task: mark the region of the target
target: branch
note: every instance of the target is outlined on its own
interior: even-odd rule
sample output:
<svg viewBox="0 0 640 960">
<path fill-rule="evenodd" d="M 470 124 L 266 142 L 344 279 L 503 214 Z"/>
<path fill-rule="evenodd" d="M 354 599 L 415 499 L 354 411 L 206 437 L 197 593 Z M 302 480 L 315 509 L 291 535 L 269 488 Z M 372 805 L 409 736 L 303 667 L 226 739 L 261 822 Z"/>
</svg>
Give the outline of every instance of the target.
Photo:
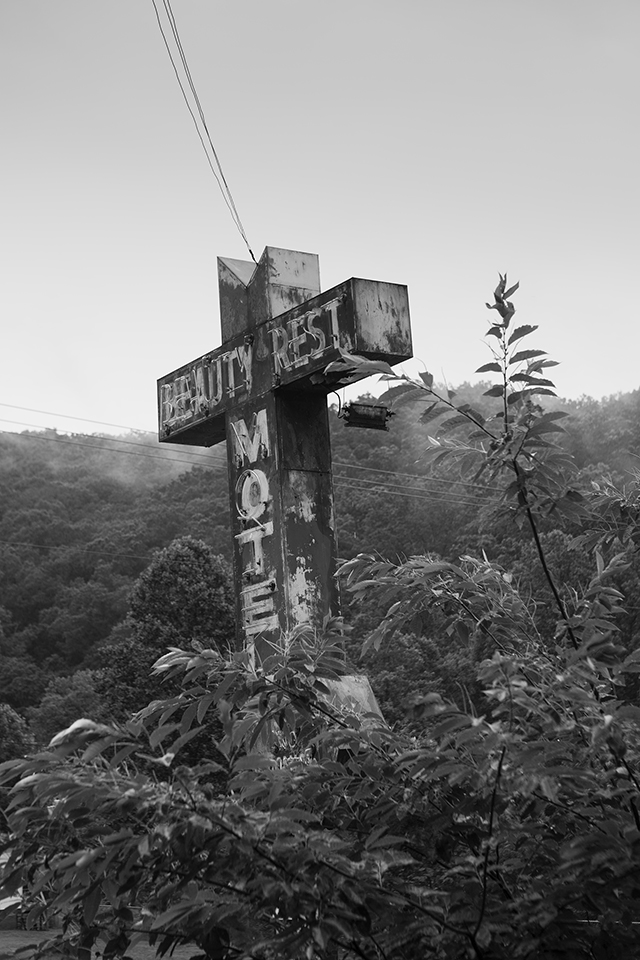
<svg viewBox="0 0 640 960">
<path fill-rule="evenodd" d="M 495 810 L 495 806 L 502 768 L 507 749 L 505 744 L 502 749 L 496 774 L 496 778 L 491 799 L 489 825 L 483 868 L 483 891 L 479 918 L 473 933 L 473 941 L 474 943 L 483 921 L 486 905 L 488 886 L 488 864 L 493 833 Z"/>
<path fill-rule="evenodd" d="M 569 621 L 567 613 L 548 566 L 533 514 L 530 504 L 525 478 L 521 470 L 518 460 L 514 457 L 513 466 L 518 482 L 519 494 L 522 498 L 540 562 L 548 584 L 553 594 L 558 609 L 574 648 L 578 649 L 579 645 Z"/>
</svg>

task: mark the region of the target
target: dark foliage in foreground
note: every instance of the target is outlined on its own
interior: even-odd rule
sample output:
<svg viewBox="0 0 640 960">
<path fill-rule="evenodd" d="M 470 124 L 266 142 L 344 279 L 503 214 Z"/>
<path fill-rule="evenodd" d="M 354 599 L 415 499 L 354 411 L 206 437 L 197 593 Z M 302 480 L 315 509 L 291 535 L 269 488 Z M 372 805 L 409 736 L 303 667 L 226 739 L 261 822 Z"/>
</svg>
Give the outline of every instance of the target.
<svg viewBox="0 0 640 960">
<path fill-rule="evenodd" d="M 343 586 L 361 607 L 382 609 L 363 646 L 366 656 L 405 641 L 422 624 L 457 643 L 459 666 L 438 654 L 444 689 L 414 689 L 406 706 L 411 725 L 406 731 L 336 707 L 328 694 L 342 668 L 340 623 L 329 624 L 323 638 L 301 630 L 285 639 L 283 656 L 254 668 L 245 654 L 227 656 L 198 642 L 160 657 L 155 670 L 177 684 L 176 693 L 120 726 L 82 720 L 60 733 L 44 751 L 27 759 L 10 760 L 0 768 L 12 833 L 1 893 L 9 894 L 24 884 L 38 899 L 29 922 L 48 912 L 64 919 L 57 943 L 63 954 L 87 960 L 96 946 L 104 957 L 127 957 L 137 937 L 149 938 L 161 956 L 188 941 L 199 958 L 303 958 L 535 960 L 635 956 L 640 948 L 640 710 L 634 699 L 640 656 L 623 638 L 624 598 L 614 583 L 634 563 L 640 537 L 639 487 L 585 489 L 565 451 L 555 442 L 562 415 L 538 407 L 536 397 L 551 392 L 546 354 L 520 344 L 533 328 L 514 326 L 512 296 L 503 277 L 495 293 L 494 359 L 481 370 L 498 374 L 489 391 L 501 404 L 491 416 L 436 391 L 428 373 L 418 383 L 398 378 L 388 395 L 395 403 L 419 403 L 432 432 L 431 455 L 498 491 L 493 503 L 494 528 L 506 518 L 533 544 L 529 560 L 540 573 L 547 615 L 538 617 L 532 590 L 485 556 L 451 560 L 428 554 L 393 560 L 359 553 L 342 565 Z M 584 588 L 566 592 L 554 576 L 553 547 L 568 547 L 550 536 L 550 523 L 592 560 L 591 576 Z M 216 716 L 215 760 L 184 764 L 191 740 L 208 732 L 208 717 Z M 453 680 L 456 670 L 477 685 L 456 700 Z M 380 367 L 346 355 L 341 362 L 373 370 Z"/>
</svg>

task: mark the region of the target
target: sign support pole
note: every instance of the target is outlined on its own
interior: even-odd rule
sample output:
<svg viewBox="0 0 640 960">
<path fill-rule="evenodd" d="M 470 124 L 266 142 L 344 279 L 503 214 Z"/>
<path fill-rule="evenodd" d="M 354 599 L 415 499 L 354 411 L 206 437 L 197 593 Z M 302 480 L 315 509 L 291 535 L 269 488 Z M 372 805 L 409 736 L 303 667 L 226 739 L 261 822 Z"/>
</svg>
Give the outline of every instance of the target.
<svg viewBox="0 0 640 960">
<path fill-rule="evenodd" d="M 338 614 L 338 594 L 335 578 L 336 550 L 327 395 L 344 384 L 339 375 L 325 375 L 325 368 L 345 352 L 394 364 L 412 357 L 407 289 L 403 286 L 355 278 L 321 294 L 317 255 L 267 247 L 258 264 L 225 258 L 218 259 L 222 347 L 158 380 L 159 437 L 162 442 L 210 446 L 226 438 L 239 645 L 251 649 L 260 661 L 281 648 L 282 638 L 304 623 L 319 629 L 327 616 Z"/>
</svg>

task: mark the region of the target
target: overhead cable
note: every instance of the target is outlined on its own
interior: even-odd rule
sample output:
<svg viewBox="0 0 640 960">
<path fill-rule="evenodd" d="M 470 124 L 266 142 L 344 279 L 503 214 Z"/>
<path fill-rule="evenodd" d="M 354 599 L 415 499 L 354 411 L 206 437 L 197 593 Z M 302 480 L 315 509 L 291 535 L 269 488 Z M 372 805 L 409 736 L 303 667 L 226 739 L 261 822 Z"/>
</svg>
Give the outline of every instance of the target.
<svg viewBox="0 0 640 960">
<path fill-rule="evenodd" d="M 99 434 L 88 434 L 72 432 L 69 439 L 80 438 L 90 440 L 100 440 L 107 443 L 114 443 L 140 447 L 147 450 L 154 449 L 165 449 L 166 455 L 155 459 L 164 459 L 168 461 L 174 461 L 178 459 L 165 448 L 157 448 L 147 443 L 111 436 L 103 436 Z M 209 464 L 212 460 L 226 464 L 227 458 L 212 453 L 207 454 L 189 450 L 182 450 L 192 459 L 182 459 L 178 462 L 191 463 L 198 466 L 203 464 L 198 463 L 197 457 Z M 24 422 L 6 418 L 0 418 L 0 423 L 7 423 L 44 430 L 57 430 L 52 427 L 38 427 Z M 56 437 L 43 437 L 27 434 L 28 438 L 65 441 L 65 437 L 69 437 L 69 433 L 65 432 L 64 436 L 56 435 Z M 78 444 L 86 447 L 91 445 L 85 443 Z M 8 435 L 10 431 L 0 431 Z M 19 437 L 25 434 L 18 434 Z M 97 445 L 101 449 L 105 448 Z"/>
<path fill-rule="evenodd" d="M 108 452 L 115 454 L 121 454 L 157 460 L 172 463 L 184 463 L 196 466 L 211 469 L 215 469 L 211 464 L 198 463 L 191 460 L 182 459 L 177 457 L 138 453 L 137 451 L 133 451 L 117 449 Z M 80 440 L 67 438 L 59 436 L 51 437 L 32 434 L 27 434 L 25 439 L 32 439 L 42 441 L 75 445 L 84 448 L 98 449 L 104 452 L 105 448 L 103 445 L 88 443 Z M 0 431 L 4 435 L 14 437 L 17 435 L 7 431 Z M 18 436 L 24 437 L 24 434 L 18 434 Z M 225 462 L 219 459 L 220 464 Z M 89 439 L 100 439 L 95 437 Z M 115 441 L 118 442 L 128 442 L 126 441 Z"/>
<path fill-rule="evenodd" d="M 369 490 L 372 486 L 390 493 L 401 491 L 415 499 L 454 503 L 462 505 L 476 505 L 484 502 L 479 498 L 472 500 L 423 486 L 421 493 L 419 488 L 411 487 L 405 484 L 394 484 L 382 479 L 369 480 L 359 477 L 348 477 L 342 474 L 334 474 L 334 481 L 349 485 L 353 489 Z M 146 445 L 130 441 L 107 437 L 103 438 L 87 435 L 77 434 L 70 438 L 57 435 L 53 437 L 34 434 L 18 434 L 18 436 L 28 439 L 75 445 L 80 447 L 105 451 L 104 445 L 85 442 L 85 437 L 90 440 L 100 439 L 107 442 L 122 443 L 149 449 Z M 114 448 L 111 453 L 128 455 L 174 463 L 182 463 L 207 469 L 216 469 L 211 461 L 221 465 L 226 464 L 226 458 L 218 457 L 214 454 L 210 455 L 204 463 L 189 459 L 166 455 L 148 454 Z M 1 434 L 12 437 L 17 435 L 7 431 L 0 431 Z M 18 421 L 7 421 L 0 418 L 0 422 L 21 423 Z M 405 474 L 389 474 L 401 478 Z M 193 456 L 205 456 L 200 453 Z M 428 482 L 430 478 L 421 478 Z"/>
<path fill-rule="evenodd" d="M 480 488 L 480 484 L 456 479 L 431 477 L 423 475 L 417 474 L 400 473 L 395 471 L 390 471 L 380 468 L 341 461 L 333 461 L 332 464 L 338 467 L 369 471 L 396 477 L 409 478 L 421 481 L 440 483 L 447 485 L 458 485 L 471 487 L 476 490 Z"/>
<path fill-rule="evenodd" d="M 83 553 L 112 557 L 136 559 L 149 561 L 150 557 L 147 555 L 136 555 L 125 553 L 111 552 L 96 550 L 86 547 L 79 543 L 71 544 L 45 545 L 22 541 L 13 541 L 0 539 L 0 544 L 12 546 L 29 547 L 40 549 L 54 550 L 61 549 L 70 549 L 74 547 L 81 547 Z M 156 547 L 150 547 L 149 550 L 156 550 L 162 548 Z"/>
<path fill-rule="evenodd" d="M 463 506 L 478 507 L 482 505 L 482 501 L 476 500 L 466 500 L 433 493 L 421 493 L 415 490 L 390 488 L 378 485 L 375 489 L 359 484 L 374 483 L 370 481 L 354 481 L 348 478 L 334 477 L 334 484 L 346 486 L 350 489 L 365 492 L 395 496 L 402 496 L 410 499 L 419 500 L 431 503 L 439 503 Z"/>
<path fill-rule="evenodd" d="M 385 485 L 385 481 L 370 481 L 360 478 L 349 478 L 338 475 L 334 477 L 334 482 L 340 485 L 348 485 L 350 489 L 358 489 L 364 491 L 373 492 L 374 487 L 379 492 L 431 502 L 438 502 L 473 506 L 477 506 L 483 501 L 477 500 L 471 501 L 437 491 L 432 492 L 425 490 L 421 493 L 414 488 L 400 485 Z M 121 449 L 110 450 L 114 454 L 121 454 L 156 460 L 163 460 L 170 463 L 182 463 L 207 469 L 217 469 L 212 463 L 198 463 L 176 457 L 159 456 Z M 105 447 L 98 444 L 87 443 L 78 439 L 72 439 L 58 436 L 52 437 L 33 434 L 17 434 L 24 439 L 74 445 L 84 448 L 96 449 L 104 452 Z M 1 435 L 16 437 L 13 433 L 5 431 L 0 431 Z M 220 460 L 216 461 L 221 464 L 226 461 Z"/>
<path fill-rule="evenodd" d="M 332 460 L 333 467 L 350 469 L 389 476 L 399 479 L 413 480 L 426 484 L 438 484 L 451 487 L 469 487 L 477 492 L 483 488 L 481 484 L 456 479 L 432 477 L 419 474 L 391 471 L 365 464 Z M 7 407 L 12 409 L 65 419 L 76 420 L 101 426 L 110 426 L 128 430 L 132 432 L 151 433 L 151 431 L 124 425 L 73 416 L 30 408 L 26 408 L 11 404 L 0 402 L 0 407 Z M 200 453 L 194 450 L 188 450 L 188 456 L 194 458 L 201 458 L 208 463 L 213 460 L 222 463 L 227 463 L 227 458 L 213 453 Z M 108 436 L 99 438 L 107 442 L 113 442 L 149 448 L 148 444 L 117 437 Z M 4 418 L 0 418 L 0 422 L 12 423 L 36 429 L 56 429 Z M 174 462 L 195 463 L 195 460 L 180 459 L 168 455 L 166 459 Z M 85 434 L 72 434 L 84 438 L 95 439 L 95 435 Z"/>
<path fill-rule="evenodd" d="M 478 496 L 473 498 L 453 495 L 443 491 L 434 491 L 423 488 L 411 488 L 406 485 L 396 484 L 378 480 L 370 480 L 363 478 L 350 478 L 336 473 L 333 478 L 335 482 L 340 482 L 354 489 L 372 492 L 391 492 L 402 491 L 413 497 L 431 501 L 435 499 L 441 502 L 448 502 L 454 504 L 480 506 L 486 501 Z"/>
<path fill-rule="evenodd" d="M 187 107 L 191 116 L 210 167 L 234 222 L 255 264 L 256 259 L 248 240 L 247 235 L 241 220 L 206 123 L 205 117 L 188 65 L 179 35 L 174 15 L 169 0 L 162 0 L 164 8 L 180 58 L 183 70 L 196 105 L 204 133 L 203 135 L 188 96 L 164 28 L 156 0 L 152 0 L 159 28 L 177 80 Z M 213 161 L 207 147 L 208 142 L 213 156 Z"/>
<path fill-rule="evenodd" d="M 133 432 L 146 433 L 151 432 L 142 428 L 137 428 L 125 425 L 112 423 L 104 421 L 98 421 L 84 417 L 50 412 L 32 408 L 28 408 L 4 402 L 0 402 L 0 407 L 5 407 L 16 410 L 77 421 L 80 422 L 89 423 L 101 426 L 108 426 L 127 430 Z M 17 423 L 19 421 L 11 421 Z"/>
</svg>

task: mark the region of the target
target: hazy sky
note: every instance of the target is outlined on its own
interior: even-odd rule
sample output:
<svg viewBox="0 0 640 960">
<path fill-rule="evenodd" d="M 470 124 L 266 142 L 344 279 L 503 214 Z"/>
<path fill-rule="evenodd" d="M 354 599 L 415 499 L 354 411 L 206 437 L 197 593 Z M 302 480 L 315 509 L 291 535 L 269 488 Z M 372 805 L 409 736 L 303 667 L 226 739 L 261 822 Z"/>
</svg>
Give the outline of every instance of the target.
<svg viewBox="0 0 640 960">
<path fill-rule="evenodd" d="M 597 397 L 640 387 L 638 318 L 640 2 L 632 0 L 172 0 L 178 27 L 216 148 L 256 255 L 268 244 L 318 253 L 323 289 L 355 276 L 408 284 L 416 357 L 439 378 L 458 383 L 489 359 L 481 340 L 490 317 L 485 307 L 500 270 L 521 281 L 518 320 L 541 325 L 534 342 L 562 362 L 555 375 L 560 395 Z M 249 259 L 205 159 L 162 41 L 151 0 L 0 0 L 1 197 L 0 218 L 2 357 L 0 402 L 154 430 L 156 378 L 220 344 L 216 255 Z M 69 428 L 69 420 L 32 417 L 0 405 L 0 416 Z"/>
</svg>

